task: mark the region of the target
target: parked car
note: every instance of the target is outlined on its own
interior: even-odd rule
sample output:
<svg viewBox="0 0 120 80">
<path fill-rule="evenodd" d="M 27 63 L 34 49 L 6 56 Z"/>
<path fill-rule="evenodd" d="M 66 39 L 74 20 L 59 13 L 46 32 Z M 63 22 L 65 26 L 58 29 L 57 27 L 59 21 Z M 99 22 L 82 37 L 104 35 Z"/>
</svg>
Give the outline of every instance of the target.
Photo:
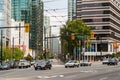
<svg viewBox="0 0 120 80">
<path fill-rule="evenodd" d="M 35 60 L 33 60 L 30 62 L 32 66 L 33 65 L 35 64 Z"/>
<path fill-rule="evenodd" d="M 10 68 L 10 64 L 5 62 L 5 64 L 4 62 L 1 66 L 0 64 L 0 70 L 9 70 Z"/>
<path fill-rule="evenodd" d="M 50 61 L 42 60 L 37 60 L 34 65 L 34 69 L 36 70 L 40 69 L 38 70 L 44 70 L 42 69 L 46 70 L 47 69 L 51 69 L 52 65 Z"/>
<path fill-rule="evenodd" d="M 108 64 L 109 60 L 110 59 L 103 59 L 102 64 Z"/>
<path fill-rule="evenodd" d="M 79 67 L 79 63 L 75 60 L 71 60 L 66 63 L 65 64 L 65 68 L 72 67 Z"/>
<path fill-rule="evenodd" d="M 18 66 L 20 68 L 27 68 L 31 66 L 30 62 L 26 60 L 20 60 Z"/>
<path fill-rule="evenodd" d="M 117 65 L 118 63 L 118 59 L 116 58 L 112 58 L 111 60 L 110 58 L 107 64 L 108 65 Z"/>
<path fill-rule="evenodd" d="M 92 64 L 92 63 L 86 60 L 82 60 L 81 62 L 80 60 L 80 66 L 91 66 Z"/>
</svg>

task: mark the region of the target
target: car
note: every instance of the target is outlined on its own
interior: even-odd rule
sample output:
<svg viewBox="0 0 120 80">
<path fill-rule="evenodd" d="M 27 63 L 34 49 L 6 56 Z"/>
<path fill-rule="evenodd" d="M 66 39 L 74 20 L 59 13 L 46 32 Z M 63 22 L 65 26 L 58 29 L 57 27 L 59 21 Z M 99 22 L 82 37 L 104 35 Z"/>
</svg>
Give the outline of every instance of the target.
<svg viewBox="0 0 120 80">
<path fill-rule="evenodd" d="M 33 60 L 30 62 L 32 66 L 33 65 L 35 64 L 35 60 Z"/>
<path fill-rule="evenodd" d="M 109 59 L 109 60 L 107 64 L 108 65 L 118 65 L 118 59 L 116 58 L 113 58 Z"/>
<path fill-rule="evenodd" d="M 49 61 L 43 60 L 37 60 L 34 65 L 34 69 L 36 70 L 40 69 L 38 70 L 44 70 L 49 69 L 50 70 L 52 66 L 51 62 L 48 60 Z"/>
<path fill-rule="evenodd" d="M 72 67 L 79 67 L 79 63 L 75 60 L 71 60 L 66 63 L 65 64 L 65 68 Z"/>
<path fill-rule="evenodd" d="M 80 66 L 91 66 L 93 64 L 87 60 L 81 60 L 80 62 Z"/>
<path fill-rule="evenodd" d="M 20 68 L 27 68 L 31 66 L 30 62 L 26 60 L 20 60 L 18 66 Z"/>
<path fill-rule="evenodd" d="M 109 60 L 110 59 L 103 59 L 102 64 L 105 65 L 103 64 L 108 64 Z"/>
<path fill-rule="evenodd" d="M 0 70 L 9 70 L 10 68 L 10 64 L 5 62 L 5 64 L 4 62 L 1 66 L 0 64 Z"/>
</svg>

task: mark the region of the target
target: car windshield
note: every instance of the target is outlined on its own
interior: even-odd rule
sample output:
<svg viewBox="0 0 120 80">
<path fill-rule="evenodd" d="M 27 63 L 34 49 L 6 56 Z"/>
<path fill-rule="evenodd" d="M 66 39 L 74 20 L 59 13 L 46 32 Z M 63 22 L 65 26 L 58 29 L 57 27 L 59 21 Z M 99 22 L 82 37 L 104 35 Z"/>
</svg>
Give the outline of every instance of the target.
<svg viewBox="0 0 120 80">
<path fill-rule="evenodd" d="M 71 60 L 66 63 L 71 63 L 73 61 Z"/>
</svg>

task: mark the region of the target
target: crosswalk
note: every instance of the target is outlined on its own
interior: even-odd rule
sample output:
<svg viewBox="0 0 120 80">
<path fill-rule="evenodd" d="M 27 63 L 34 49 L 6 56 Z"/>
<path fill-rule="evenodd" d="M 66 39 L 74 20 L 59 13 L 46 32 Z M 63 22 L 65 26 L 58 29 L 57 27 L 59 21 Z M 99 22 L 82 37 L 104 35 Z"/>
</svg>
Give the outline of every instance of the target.
<svg viewBox="0 0 120 80">
<path fill-rule="evenodd" d="M 38 79 L 44 79 L 57 78 L 61 78 L 65 76 L 63 75 L 53 75 L 49 76 L 37 76 Z"/>
</svg>

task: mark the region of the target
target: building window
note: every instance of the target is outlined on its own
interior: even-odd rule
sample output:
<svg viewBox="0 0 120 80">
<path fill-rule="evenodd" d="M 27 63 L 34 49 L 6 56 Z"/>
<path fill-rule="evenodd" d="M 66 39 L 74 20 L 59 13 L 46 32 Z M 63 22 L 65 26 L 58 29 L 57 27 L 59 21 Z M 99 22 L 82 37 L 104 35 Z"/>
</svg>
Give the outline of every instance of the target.
<svg viewBox="0 0 120 80">
<path fill-rule="evenodd" d="M 103 18 L 102 20 L 103 22 L 107 22 L 110 21 L 110 18 Z"/>
<path fill-rule="evenodd" d="M 103 29 L 110 29 L 110 26 L 103 26 Z"/>
<path fill-rule="evenodd" d="M 110 14 L 110 10 L 106 10 L 102 12 L 104 13 L 102 14 Z"/>
<path fill-rule="evenodd" d="M 110 6 L 110 3 L 102 3 L 102 6 Z"/>
<path fill-rule="evenodd" d="M 84 22 L 93 22 L 93 19 L 83 19 Z"/>
</svg>

